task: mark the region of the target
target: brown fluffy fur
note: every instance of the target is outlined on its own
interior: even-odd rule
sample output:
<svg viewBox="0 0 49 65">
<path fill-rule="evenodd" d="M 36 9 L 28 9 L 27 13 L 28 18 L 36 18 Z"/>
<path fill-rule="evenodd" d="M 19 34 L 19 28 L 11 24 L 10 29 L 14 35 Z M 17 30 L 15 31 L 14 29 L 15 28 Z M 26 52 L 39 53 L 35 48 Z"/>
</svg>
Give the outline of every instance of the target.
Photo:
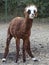
<svg viewBox="0 0 49 65">
<path fill-rule="evenodd" d="M 4 56 L 4 58 L 6 58 L 9 50 L 10 39 L 11 41 L 12 37 L 14 37 L 16 41 L 16 53 L 17 51 L 16 56 L 16 63 L 18 60 L 19 55 L 19 51 L 20 47 L 19 49 L 20 42 L 20 39 L 24 40 L 23 41 L 23 61 L 25 62 L 26 61 L 25 56 L 26 58 L 25 53 L 26 50 L 27 52 L 32 59 L 34 57 L 31 52 L 30 47 L 30 38 L 29 40 L 30 37 L 32 24 L 33 23 L 33 19 L 29 19 L 29 14 L 27 13 L 25 13 L 25 18 L 19 17 L 14 18 L 11 22 L 8 29 L 7 34 L 8 32 L 7 36 L 6 45 Z"/>
</svg>

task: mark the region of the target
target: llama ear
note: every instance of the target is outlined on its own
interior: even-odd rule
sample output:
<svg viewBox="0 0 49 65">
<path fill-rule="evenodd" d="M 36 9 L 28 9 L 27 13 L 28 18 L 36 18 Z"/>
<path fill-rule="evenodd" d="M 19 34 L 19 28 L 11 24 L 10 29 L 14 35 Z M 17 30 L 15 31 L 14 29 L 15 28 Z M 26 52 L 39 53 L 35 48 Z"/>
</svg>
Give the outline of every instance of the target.
<svg viewBox="0 0 49 65">
<path fill-rule="evenodd" d="M 25 10 L 24 13 L 25 18 L 28 18 L 29 16 L 29 15 Z"/>
<path fill-rule="evenodd" d="M 24 10 L 24 16 L 26 13 L 26 7 Z"/>
<path fill-rule="evenodd" d="M 37 11 L 36 13 L 35 11 L 35 17 L 39 16 L 38 15 Z"/>
<path fill-rule="evenodd" d="M 24 15 L 26 12 L 27 11 L 24 11 Z"/>
<path fill-rule="evenodd" d="M 24 15 L 26 18 L 26 11 L 24 11 Z"/>
<path fill-rule="evenodd" d="M 28 16 L 28 12 L 26 11 L 26 7 L 24 11 L 24 16 L 27 17 Z"/>
</svg>

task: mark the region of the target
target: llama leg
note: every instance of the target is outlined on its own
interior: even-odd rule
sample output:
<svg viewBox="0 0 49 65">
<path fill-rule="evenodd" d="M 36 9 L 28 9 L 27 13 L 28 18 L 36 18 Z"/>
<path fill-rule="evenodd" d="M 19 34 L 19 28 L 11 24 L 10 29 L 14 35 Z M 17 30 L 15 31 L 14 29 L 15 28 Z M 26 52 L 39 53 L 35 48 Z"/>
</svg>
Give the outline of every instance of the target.
<svg viewBox="0 0 49 65">
<path fill-rule="evenodd" d="M 23 41 L 23 50 L 22 48 L 23 52 L 23 62 L 27 61 L 26 60 L 25 53 L 25 41 Z"/>
<path fill-rule="evenodd" d="M 10 41 L 12 37 L 10 34 L 9 34 L 6 41 L 6 46 L 3 59 L 2 60 L 4 63 L 6 61 L 6 57 L 7 57 L 9 51 L 9 47 Z"/>
<path fill-rule="evenodd" d="M 28 38 L 26 39 L 25 40 L 25 49 L 31 58 L 33 58 L 34 57 L 31 51 L 30 46 L 30 42 Z"/>
<path fill-rule="evenodd" d="M 20 39 L 18 38 L 16 38 L 16 52 L 17 50 L 16 57 L 16 64 L 17 62 L 19 57 L 19 53 L 20 47 L 19 48 L 20 44 Z"/>
<path fill-rule="evenodd" d="M 30 46 L 30 40 L 29 39 L 25 41 L 27 42 L 26 45 L 27 43 L 26 50 L 27 52 L 32 59 L 32 60 L 37 61 L 38 61 L 38 59 L 34 57 L 34 56 L 31 51 Z"/>
<path fill-rule="evenodd" d="M 33 58 L 34 56 L 31 51 L 30 45 L 30 41 L 28 39 L 27 46 L 26 50 L 30 57 Z"/>
</svg>

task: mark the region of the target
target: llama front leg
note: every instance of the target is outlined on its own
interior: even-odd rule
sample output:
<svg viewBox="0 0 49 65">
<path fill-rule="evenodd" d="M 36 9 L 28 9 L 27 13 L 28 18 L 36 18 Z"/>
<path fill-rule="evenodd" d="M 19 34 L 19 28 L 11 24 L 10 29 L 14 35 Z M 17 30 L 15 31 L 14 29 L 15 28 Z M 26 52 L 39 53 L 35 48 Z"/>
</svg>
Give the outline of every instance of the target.
<svg viewBox="0 0 49 65">
<path fill-rule="evenodd" d="M 31 51 L 30 46 L 30 41 L 28 37 L 26 40 L 25 38 L 25 42 L 24 46 L 25 44 L 25 49 L 31 58 L 33 58 L 34 57 Z"/>
<path fill-rule="evenodd" d="M 9 48 L 10 41 L 12 37 L 10 34 L 9 34 L 6 41 L 6 46 L 4 54 L 2 61 L 5 62 L 6 60 L 7 54 L 8 56 Z"/>
<path fill-rule="evenodd" d="M 34 56 L 31 51 L 30 44 L 30 40 L 28 38 L 27 42 L 27 46 L 26 50 L 30 57 L 33 58 Z"/>
<path fill-rule="evenodd" d="M 23 40 L 23 49 L 22 47 L 23 53 L 23 62 L 27 61 L 26 60 L 25 51 L 25 40 Z"/>
<path fill-rule="evenodd" d="M 16 56 L 16 64 L 17 62 L 19 57 L 19 53 L 20 47 L 19 48 L 20 44 L 20 39 L 18 38 L 16 38 L 16 53 L 17 51 Z"/>
<path fill-rule="evenodd" d="M 26 60 L 25 51 L 27 51 L 27 52 L 32 59 L 34 57 L 32 53 L 31 52 L 30 46 L 30 42 L 28 38 L 27 38 L 23 40 L 23 62 L 27 61 Z"/>
</svg>

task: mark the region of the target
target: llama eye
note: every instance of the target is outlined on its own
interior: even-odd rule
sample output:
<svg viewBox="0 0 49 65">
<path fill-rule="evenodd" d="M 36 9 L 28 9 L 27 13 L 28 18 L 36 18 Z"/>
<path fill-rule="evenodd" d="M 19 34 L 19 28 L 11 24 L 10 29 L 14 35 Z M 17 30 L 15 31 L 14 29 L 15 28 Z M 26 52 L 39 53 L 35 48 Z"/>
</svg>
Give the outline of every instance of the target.
<svg viewBox="0 0 49 65">
<path fill-rule="evenodd" d="M 35 13 L 36 13 L 35 9 L 34 12 Z"/>
<path fill-rule="evenodd" d="M 32 13 L 31 12 L 31 10 L 28 10 L 28 14 Z"/>
</svg>

